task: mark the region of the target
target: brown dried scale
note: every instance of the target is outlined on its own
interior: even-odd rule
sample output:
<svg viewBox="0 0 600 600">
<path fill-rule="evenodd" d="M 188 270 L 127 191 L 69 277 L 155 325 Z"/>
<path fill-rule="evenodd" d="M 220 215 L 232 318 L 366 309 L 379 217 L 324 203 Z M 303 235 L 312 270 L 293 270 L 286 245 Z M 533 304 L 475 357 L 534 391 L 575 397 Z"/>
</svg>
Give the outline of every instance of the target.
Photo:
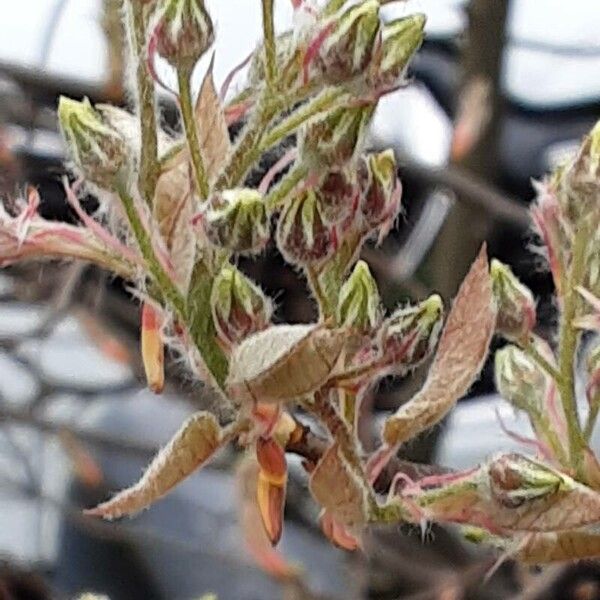
<svg viewBox="0 0 600 600">
<path fill-rule="evenodd" d="M 308 325 L 276 325 L 249 337 L 233 350 L 231 360 L 227 388 L 230 395 L 238 401 L 282 402 L 297 399 L 318 389 L 326 382 L 336 365 L 345 342 L 346 334 L 342 329 L 328 329 L 322 325 L 312 324 Z"/>
</svg>

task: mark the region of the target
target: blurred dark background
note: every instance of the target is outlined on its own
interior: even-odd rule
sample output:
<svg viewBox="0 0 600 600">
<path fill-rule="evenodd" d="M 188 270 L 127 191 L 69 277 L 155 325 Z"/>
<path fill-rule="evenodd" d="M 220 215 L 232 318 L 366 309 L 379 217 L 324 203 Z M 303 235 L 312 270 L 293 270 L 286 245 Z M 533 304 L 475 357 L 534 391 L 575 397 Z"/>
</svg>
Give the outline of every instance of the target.
<svg viewBox="0 0 600 600">
<path fill-rule="evenodd" d="M 267 576 L 249 559 L 236 520 L 236 485 L 230 473 L 236 452 L 227 452 L 149 511 L 132 520 L 111 525 L 84 518 L 80 510 L 135 480 L 158 446 L 164 443 L 189 413 L 210 401 L 175 362 L 168 365 L 169 387 L 161 398 L 144 391 L 137 349 L 139 313 L 122 283 L 87 265 L 15 266 L 0 273 L 0 557 L 0 599 L 70 598 L 83 591 L 97 591 L 115 600 L 194 599 L 214 590 L 222 600 L 349 598 L 397 599 L 526 598 L 600 599 L 600 573 L 593 562 L 536 572 L 507 562 L 488 583 L 483 578 L 496 557 L 458 541 L 451 531 L 433 530 L 422 541 L 420 531 L 380 530 L 369 532 L 365 555 L 347 555 L 328 546 L 315 527 L 317 511 L 308 496 L 301 468 L 293 463 L 282 555 L 303 565 L 302 576 L 283 582 Z M 481 243 L 486 240 L 491 254 L 510 264 L 538 298 L 540 334 L 547 334 L 554 318 L 550 278 L 531 246 L 536 244 L 529 228 L 528 207 L 534 195 L 531 183 L 564 159 L 600 116 L 600 11 L 596 0 L 470 0 L 413 0 L 385 6 L 384 17 L 391 19 L 417 10 L 428 14 L 427 40 L 409 71 L 411 85 L 383 100 L 370 133 L 370 148 L 394 147 L 404 188 L 402 217 L 383 247 L 365 249 L 388 307 L 437 291 L 450 300 Z M 39 188 L 45 217 L 71 221 L 60 185 L 65 151 L 57 131 L 55 108 L 59 94 L 126 105 L 119 0 L 22 0 L 5 7 L 0 25 L 0 194 L 8 199 L 29 183 Z M 460 468 L 471 465 L 498 450 L 517 447 L 498 427 L 496 409 L 512 430 L 526 435 L 529 427 L 496 397 L 490 367 L 486 366 L 483 376 L 445 424 L 412 444 L 405 452 L 410 459 Z M 215 73 L 217 82 L 254 47 L 260 32 L 260 9 L 254 0 L 206 0 L 218 27 Z M 315 317 L 304 283 L 272 252 L 242 264 L 278 301 L 278 319 L 301 323 Z M 368 402 L 363 442 L 368 449 L 380 418 L 409 397 L 423 379 L 422 371 L 405 381 L 386 381 Z M 283 32 L 292 18 L 290 2 L 278 0 L 277 24 Z M 176 111 L 167 95 L 160 99 L 169 127 L 178 128 Z"/>
</svg>

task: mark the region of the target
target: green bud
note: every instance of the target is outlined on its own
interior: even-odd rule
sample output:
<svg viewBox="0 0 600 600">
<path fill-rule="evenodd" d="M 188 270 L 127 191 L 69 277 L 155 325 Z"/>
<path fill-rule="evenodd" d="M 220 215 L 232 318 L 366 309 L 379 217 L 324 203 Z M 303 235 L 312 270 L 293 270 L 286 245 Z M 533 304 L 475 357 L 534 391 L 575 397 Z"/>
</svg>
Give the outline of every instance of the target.
<svg viewBox="0 0 600 600">
<path fill-rule="evenodd" d="M 163 0 L 159 7 L 153 32 L 157 53 L 173 67 L 191 69 L 201 57 L 214 42 L 214 32 L 212 20 L 205 7 L 203 0 Z"/>
<path fill-rule="evenodd" d="M 400 194 L 394 194 L 398 180 L 397 175 L 397 167 L 393 150 L 389 149 L 382 152 L 366 156 L 361 159 L 358 170 L 360 185 L 362 192 L 360 209 L 366 223 L 370 229 L 374 229 L 386 222 L 395 218 L 399 210 Z"/>
<path fill-rule="evenodd" d="M 226 265 L 220 272 L 214 280 L 210 302 L 213 319 L 219 338 L 228 345 L 237 345 L 251 334 L 265 329 L 271 320 L 273 309 L 272 302 L 257 285 L 232 265 Z"/>
<path fill-rule="evenodd" d="M 367 127 L 374 113 L 374 105 L 369 105 L 349 108 L 338 108 L 320 120 L 313 121 L 305 126 L 300 138 L 300 153 L 302 158 L 318 172 L 343 165 L 356 157 L 363 145 Z"/>
<path fill-rule="evenodd" d="M 321 261 L 331 256 L 335 249 L 335 234 L 333 228 L 328 225 L 323 216 L 318 195 L 312 188 L 301 193 L 287 203 L 280 216 L 277 227 L 276 236 L 277 245 L 284 258 L 288 263 L 301 266 Z"/>
<path fill-rule="evenodd" d="M 351 274 L 341 287 L 337 309 L 337 325 L 354 328 L 365 334 L 375 329 L 381 321 L 381 303 L 377 285 L 366 262 L 359 260 L 355 266 Z"/>
<path fill-rule="evenodd" d="M 403 373 L 408 369 L 416 367 L 424 361 L 431 353 L 436 345 L 443 320 L 443 302 L 439 295 L 435 294 L 415 306 L 398 309 L 384 322 L 378 334 L 378 345 L 382 354 L 399 373 Z"/>
<path fill-rule="evenodd" d="M 522 341 L 526 339 L 534 328 L 536 321 L 536 308 L 535 301 L 531 292 L 526 286 L 521 283 L 508 266 L 493 258 L 490 269 L 494 297 L 497 305 L 497 314 L 496 329 L 499 334 L 509 341 Z"/>
<path fill-rule="evenodd" d="M 216 247 L 239 253 L 254 253 L 259 252 L 264 248 L 270 237 L 270 222 L 262 196 L 258 191 L 247 188 L 239 188 L 220 192 L 213 196 L 204 210 L 194 218 L 193 223 L 200 224 L 208 241 Z"/>
<path fill-rule="evenodd" d="M 383 28 L 383 39 L 379 63 L 375 64 L 371 78 L 373 87 L 377 89 L 394 87 L 402 83 L 406 68 L 411 58 L 421 45 L 423 41 L 426 18 L 424 14 L 416 14 L 393 21 Z"/>
<path fill-rule="evenodd" d="M 66 141 L 71 158 L 87 180 L 103 188 L 114 188 L 128 165 L 128 159 L 126 143 L 119 131 L 112 127 L 91 104 L 87 98 L 80 102 L 61 96 L 59 101 L 58 115 L 63 137 Z"/>
<path fill-rule="evenodd" d="M 566 480 L 557 472 L 537 462 L 516 454 L 507 454 L 491 461 L 488 467 L 489 484 L 492 498 L 504 506 L 510 508 L 516 508 L 527 502 L 540 499 L 555 493 L 567 485 Z"/>
<path fill-rule="evenodd" d="M 371 62 L 372 56 L 380 38 L 381 26 L 379 15 L 379 2 L 375 0 L 367 0 L 352 6 L 340 15 L 333 18 L 328 25 L 331 29 L 326 35 L 320 47 L 316 61 L 316 66 L 322 76 L 328 83 L 337 84 L 342 83 L 364 72 Z"/>
<path fill-rule="evenodd" d="M 547 376 L 527 354 L 514 345 L 508 345 L 497 351 L 495 355 L 495 371 L 496 387 L 501 396 L 509 402 L 516 408 L 525 411 L 534 422 L 541 412 L 547 386 Z"/>
</svg>

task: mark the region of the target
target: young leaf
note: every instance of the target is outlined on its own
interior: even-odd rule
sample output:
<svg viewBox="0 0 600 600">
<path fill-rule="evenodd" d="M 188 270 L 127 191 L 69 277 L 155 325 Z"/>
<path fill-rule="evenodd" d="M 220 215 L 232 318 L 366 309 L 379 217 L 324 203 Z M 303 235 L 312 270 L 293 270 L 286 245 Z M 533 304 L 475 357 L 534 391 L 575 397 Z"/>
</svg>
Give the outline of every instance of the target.
<svg viewBox="0 0 600 600">
<path fill-rule="evenodd" d="M 531 564 L 537 564 L 595 558 L 600 556 L 600 535 L 592 532 L 580 530 L 564 531 L 554 533 L 540 533 L 528 535 L 522 542 L 516 556 L 521 561 Z"/>
<path fill-rule="evenodd" d="M 198 124 L 199 142 L 208 178 L 211 183 L 216 177 L 221 166 L 225 161 L 230 150 L 231 145 L 223 106 L 215 87 L 213 75 L 214 56 L 200 89 L 195 109 L 195 116 Z"/>
<path fill-rule="evenodd" d="M 429 375 L 421 391 L 386 421 L 383 433 L 384 440 L 390 446 L 395 446 L 410 439 L 439 422 L 467 391 L 478 375 L 484 362 L 495 327 L 495 312 L 485 247 L 483 247 L 462 284 L 447 319 Z"/>
<path fill-rule="evenodd" d="M 367 519 L 367 491 L 347 460 L 343 457 L 337 444 L 333 444 L 324 454 L 311 475 L 309 488 L 316 501 L 340 524 L 352 530 L 357 529 L 364 525 Z"/>
<path fill-rule="evenodd" d="M 141 479 L 135 485 L 120 492 L 110 500 L 86 511 L 87 515 L 103 517 L 111 520 L 126 515 L 131 515 L 138 512 L 154 503 L 208 460 L 220 446 L 227 441 L 215 417 L 208 412 L 199 412 L 189 418 L 166 446 L 153 460 Z"/>
</svg>

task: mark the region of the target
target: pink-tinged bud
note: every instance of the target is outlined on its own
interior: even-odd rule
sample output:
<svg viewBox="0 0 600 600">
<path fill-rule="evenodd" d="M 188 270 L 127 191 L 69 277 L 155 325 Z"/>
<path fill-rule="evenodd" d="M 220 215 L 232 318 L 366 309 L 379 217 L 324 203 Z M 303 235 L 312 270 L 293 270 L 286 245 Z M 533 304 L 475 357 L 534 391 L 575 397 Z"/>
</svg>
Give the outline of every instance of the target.
<svg viewBox="0 0 600 600">
<path fill-rule="evenodd" d="M 426 17 L 422 14 L 416 14 L 393 21 L 384 26 L 379 61 L 374 61 L 371 77 L 371 85 L 377 89 L 386 89 L 393 88 L 402 83 L 408 63 L 423 42 Z"/>
<path fill-rule="evenodd" d="M 214 42 L 214 33 L 212 20 L 205 7 L 203 0 L 162 0 L 158 9 L 153 31 L 153 39 L 157 53 L 175 68 L 191 69 Z"/>
<path fill-rule="evenodd" d="M 159 394 L 163 391 L 165 379 L 164 372 L 164 346 L 160 330 L 161 326 L 158 311 L 150 304 L 145 302 L 142 307 L 141 349 L 145 373 L 148 386 L 154 393 Z"/>
<path fill-rule="evenodd" d="M 389 365 L 400 374 L 421 364 L 432 352 L 437 342 L 443 321 L 443 303 L 440 295 L 434 294 L 419 304 L 396 310 L 383 324 L 378 333 L 378 344 L 381 354 Z"/>
<path fill-rule="evenodd" d="M 379 2 L 375 0 L 366 0 L 348 8 L 343 13 L 332 18 L 324 27 L 313 44 L 318 46 L 314 62 L 315 72 L 327 82 L 333 84 L 343 83 L 363 73 L 370 64 L 376 48 L 380 44 L 381 30 L 381 25 L 379 17 Z M 307 57 L 310 61 L 311 44 L 307 52 Z"/>
<path fill-rule="evenodd" d="M 225 265 L 214 280 L 211 297 L 211 307 L 214 323 L 220 339 L 228 346 L 236 345 L 251 334 L 266 328 L 270 322 L 273 310 L 272 302 L 262 291 L 258 286 L 232 265 Z"/>
<path fill-rule="evenodd" d="M 277 246 L 287 262 L 300 266 L 321 261 L 332 255 L 335 249 L 335 231 L 327 224 L 322 212 L 322 208 L 317 195 L 314 190 L 310 189 L 304 191 L 287 203 L 280 216 L 277 227 L 276 236 Z"/>
<path fill-rule="evenodd" d="M 389 149 L 382 152 L 362 157 L 359 163 L 358 173 L 362 194 L 360 208 L 361 213 L 368 227 L 373 230 L 383 225 L 387 222 L 392 222 L 396 217 L 400 207 L 400 197 L 396 163 L 393 150 Z"/>
<path fill-rule="evenodd" d="M 557 196 L 567 218 L 574 225 L 583 219 L 592 218 L 596 224 L 600 218 L 600 204 L 597 200 L 600 196 L 600 120 L 588 135 L 584 138 L 575 158 L 556 170 L 553 176 L 552 180 L 557 192 Z"/>
<path fill-rule="evenodd" d="M 364 143 L 367 127 L 374 113 L 374 105 L 368 105 L 348 108 L 342 108 L 336 109 L 321 119 L 308 123 L 301 132 L 299 145 L 301 157 L 318 173 L 340 166 L 353 160 L 359 153 Z"/>
<path fill-rule="evenodd" d="M 193 223 L 200 225 L 208 241 L 216 247 L 238 253 L 256 253 L 263 250 L 270 237 L 270 222 L 262 196 L 257 190 L 242 188 L 228 190 L 218 193 L 211 198 L 206 208 L 193 219 Z"/>
<path fill-rule="evenodd" d="M 362 260 L 357 262 L 351 274 L 341 287 L 336 317 L 339 325 L 355 329 L 362 333 L 369 333 L 376 329 L 381 322 L 382 310 L 377 284 L 370 272 L 368 265 Z"/>
<path fill-rule="evenodd" d="M 527 413 L 535 423 L 543 409 L 544 401 L 548 384 L 547 376 L 527 354 L 515 346 L 509 345 L 497 351 L 495 355 L 495 373 L 496 387 L 501 396 L 518 409 Z"/>
<path fill-rule="evenodd" d="M 114 189 L 127 170 L 129 162 L 126 144 L 125 140 L 118 130 L 111 126 L 91 104 L 87 98 L 80 102 L 61 96 L 58 108 L 58 116 L 63 137 L 68 147 L 69 153 L 76 166 L 82 173 L 87 180 L 103 188 Z"/>
<path fill-rule="evenodd" d="M 493 258 L 490 269 L 493 292 L 497 307 L 496 331 L 507 340 L 516 342 L 526 340 L 536 324 L 536 305 L 531 291 L 519 281 L 508 266 Z"/>
<path fill-rule="evenodd" d="M 328 223 L 335 224 L 342 223 L 351 217 L 356 210 L 359 197 L 359 191 L 356 180 L 354 168 L 340 168 L 328 172 L 319 186 L 318 190 L 320 197 L 321 210 L 324 218 Z"/>
</svg>

